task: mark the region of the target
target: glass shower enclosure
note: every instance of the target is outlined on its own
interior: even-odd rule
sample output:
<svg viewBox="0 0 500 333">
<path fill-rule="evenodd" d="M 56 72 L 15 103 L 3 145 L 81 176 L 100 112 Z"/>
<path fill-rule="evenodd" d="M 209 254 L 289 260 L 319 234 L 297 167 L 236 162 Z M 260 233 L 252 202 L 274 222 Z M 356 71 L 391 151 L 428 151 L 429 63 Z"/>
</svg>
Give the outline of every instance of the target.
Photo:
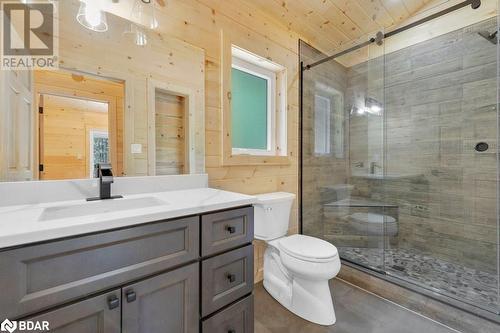
<svg viewBox="0 0 500 333">
<path fill-rule="evenodd" d="M 498 124 L 498 38 L 489 38 L 498 30 L 497 17 L 493 16 L 430 38 L 420 38 L 415 31 L 412 40 L 386 38 L 381 43 L 369 43 L 365 46 L 310 68 L 305 68 L 326 56 L 306 43 L 300 43 L 300 58 L 303 68 L 301 81 L 301 233 L 326 240 L 335 245 L 345 263 L 351 263 L 441 295 L 494 313 L 500 313 L 499 281 L 499 247 Z M 365 40 L 377 35 L 374 31 Z"/>
</svg>

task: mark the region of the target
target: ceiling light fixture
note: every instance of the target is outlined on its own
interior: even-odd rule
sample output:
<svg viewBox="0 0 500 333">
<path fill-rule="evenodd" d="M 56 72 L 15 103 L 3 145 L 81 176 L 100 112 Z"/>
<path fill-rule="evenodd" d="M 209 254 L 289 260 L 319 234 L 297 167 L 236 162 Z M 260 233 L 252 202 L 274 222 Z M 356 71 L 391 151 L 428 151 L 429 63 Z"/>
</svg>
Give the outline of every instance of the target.
<svg viewBox="0 0 500 333">
<path fill-rule="evenodd" d="M 76 18 L 79 23 L 83 26 L 93 31 L 100 32 L 104 32 L 108 30 L 108 26 L 107 22 L 106 13 L 102 9 L 101 1 L 97 0 L 80 0 L 80 7 L 77 14 Z"/>
</svg>

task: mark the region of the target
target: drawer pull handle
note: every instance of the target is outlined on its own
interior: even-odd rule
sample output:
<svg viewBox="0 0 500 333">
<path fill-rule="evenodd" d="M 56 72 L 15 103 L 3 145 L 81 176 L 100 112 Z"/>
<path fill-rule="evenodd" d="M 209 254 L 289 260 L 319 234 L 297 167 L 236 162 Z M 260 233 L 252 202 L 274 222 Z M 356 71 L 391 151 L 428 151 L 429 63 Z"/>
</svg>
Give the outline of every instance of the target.
<svg viewBox="0 0 500 333">
<path fill-rule="evenodd" d="M 226 332 L 229 333 L 236 333 L 236 330 L 232 329 L 230 329 Z"/>
<path fill-rule="evenodd" d="M 227 280 L 228 279 L 230 283 L 232 283 L 236 281 L 236 277 L 235 274 L 229 274 L 228 272 L 227 276 Z"/>
<path fill-rule="evenodd" d="M 109 310 L 112 310 L 119 307 L 120 305 L 120 301 L 116 295 L 112 295 L 107 298 L 108 306 Z"/>
<path fill-rule="evenodd" d="M 226 226 L 226 230 L 231 234 L 235 233 L 236 232 L 236 228 L 233 226 Z"/>
<path fill-rule="evenodd" d="M 126 293 L 126 299 L 128 303 L 134 302 L 135 301 L 137 297 L 136 293 L 132 290 L 128 290 Z"/>
</svg>

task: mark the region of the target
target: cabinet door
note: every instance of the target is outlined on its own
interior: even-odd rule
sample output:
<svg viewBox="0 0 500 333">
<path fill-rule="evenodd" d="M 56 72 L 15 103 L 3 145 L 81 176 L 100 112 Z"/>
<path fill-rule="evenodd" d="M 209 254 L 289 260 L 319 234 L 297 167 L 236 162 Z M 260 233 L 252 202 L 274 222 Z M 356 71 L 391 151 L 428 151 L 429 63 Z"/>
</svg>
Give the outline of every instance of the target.
<svg viewBox="0 0 500 333">
<path fill-rule="evenodd" d="M 87 299 L 52 311 L 36 317 L 28 318 L 27 320 L 40 322 L 47 321 L 49 325 L 50 332 L 55 333 L 120 333 L 121 323 L 120 312 L 121 294 L 120 289 L 103 295 Z"/>
<path fill-rule="evenodd" d="M 122 314 L 123 333 L 195 333 L 199 331 L 199 263 L 193 264 L 122 288 L 122 297 L 123 301 Z"/>
</svg>

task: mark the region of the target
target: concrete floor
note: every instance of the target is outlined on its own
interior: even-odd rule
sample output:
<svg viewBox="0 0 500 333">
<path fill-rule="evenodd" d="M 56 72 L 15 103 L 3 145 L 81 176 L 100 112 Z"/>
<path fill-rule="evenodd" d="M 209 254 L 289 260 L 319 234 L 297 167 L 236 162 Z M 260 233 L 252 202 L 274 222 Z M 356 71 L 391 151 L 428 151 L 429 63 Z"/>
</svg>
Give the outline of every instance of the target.
<svg viewBox="0 0 500 333">
<path fill-rule="evenodd" d="M 267 293 L 261 283 L 255 286 L 255 333 L 445 333 L 458 332 L 426 318 L 338 279 L 334 279 L 330 282 L 337 318 L 337 323 L 329 327 L 315 325 L 296 316 L 284 308 Z"/>
</svg>

